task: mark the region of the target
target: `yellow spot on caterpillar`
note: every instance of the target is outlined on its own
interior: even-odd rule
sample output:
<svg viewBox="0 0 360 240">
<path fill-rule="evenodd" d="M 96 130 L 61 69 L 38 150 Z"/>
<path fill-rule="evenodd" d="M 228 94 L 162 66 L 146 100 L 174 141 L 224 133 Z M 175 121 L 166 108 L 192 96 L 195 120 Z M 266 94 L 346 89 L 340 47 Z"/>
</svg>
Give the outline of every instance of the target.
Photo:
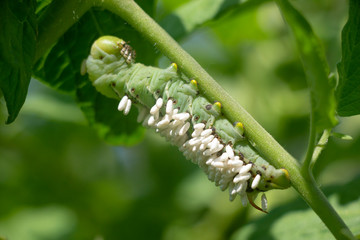
<svg viewBox="0 0 360 240">
<path fill-rule="evenodd" d="M 236 122 L 235 124 L 235 128 L 241 136 L 242 134 L 243 136 L 244 130 L 244 125 L 240 122 Z"/>
<path fill-rule="evenodd" d="M 178 69 L 178 67 L 176 63 L 172 63 L 171 66 L 173 68 L 177 71 Z"/>
<path fill-rule="evenodd" d="M 219 108 L 223 107 L 222 106 L 220 102 L 215 102 L 214 105 Z"/>
<path fill-rule="evenodd" d="M 196 94 L 200 93 L 198 91 L 198 84 L 196 80 L 192 79 L 190 82 L 190 83 L 191 90 L 192 88 L 195 92 L 196 90 Z"/>
<path fill-rule="evenodd" d="M 282 173 L 274 178 L 269 184 L 272 189 L 285 189 L 289 187 L 290 187 L 291 183 L 290 179 L 290 175 L 288 171 L 286 169 L 282 168 L 281 169 Z"/>
<path fill-rule="evenodd" d="M 290 179 L 290 175 L 288 171 L 286 169 L 282 168 L 281 170 L 285 173 L 284 174 L 289 181 Z"/>
<path fill-rule="evenodd" d="M 217 116 L 221 114 L 221 108 L 222 106 L 220 102 L 215 102 L 212 106 L 212 110 L 216 112 L 213 112 L 214 115 L 216 113 Z"/>
<path fill-rule="evenodd" d="M 244 129 L 244 125 L 240 122 L 237 122 L 236 125 L 237 129 L 238 128 Z"/>
</svg>

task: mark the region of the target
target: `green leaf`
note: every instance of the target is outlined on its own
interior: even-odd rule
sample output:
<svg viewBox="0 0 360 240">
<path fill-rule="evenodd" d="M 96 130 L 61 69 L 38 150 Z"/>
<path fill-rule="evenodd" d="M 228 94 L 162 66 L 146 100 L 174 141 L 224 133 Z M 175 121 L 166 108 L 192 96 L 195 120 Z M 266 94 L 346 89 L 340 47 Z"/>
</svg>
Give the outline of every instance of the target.
<svg viewBox="0 0 360 240">
<path fill-rule="evenodd" d="M 338 66 L 339 78 L 339 82 L 336 94 L 338 102 L 338 107 L 337 111 L 340 116 L 350 116 L 360 114 L 360 1 L 356 0 L 350 0 L 349 9 L 349 17 L 347 22 L 342 31 L 342 59 Z"/>
<path fill-rule="evenodd" d="M 215 19 L 223 15 L 231 10 L 234 11 L 240 11 L 247 6 L 258 4 L 267 0 L 257 0 L 247 1 L 244 3 L 240 0 L 213 0 L 210 5 L 208 0 L 197 0 L 195 1 L 191 1 L 183 5 L 178 8 L 172 13 L 161 20 L 159 24 L 170 34 L 173 38 L 178 39 L 188 34 L 201 25 L 207 22 Z"/>
<path fill-rule="evenodd" d="M 295 37 L 306 76 L 311 96 L 311 105 L 314 121 L 316 126 L 317 132 L 321 132 L 325 129 L 331 128 L 337 124 L 337 120 L 335 116 L 336 104 L 334 92 L 335 86 L 335 81 L 334 77 L 329 77 L 329 68 L 327 64 L 324 51 L 319 40 L 306 20 L 287 0 L 278 0 L 276 1 L 285 19 L 289 25 Z"/>
<path fill-rule="evenodd" d="M 352 136 L 351 136 L 347 134 L 340 133 L 334 132 L 333 132 L 330 134 L 334 137 L 344 140 L 353 140 Z"/>
<path fill-rule="evenodd" d="M 17 116 L 26 98 L 28 87 L 30 81 L 36 42 L 36 33 L 37 29 L 35 13 L 35 1 L 33 0 L 16 1 L 10 0 L 2 1 L 0 12 L 0 27 L 1 31 L 0 40 L 0 89 L 2 90 L 6 103 L 8 114 L 7 123 L 13 122 Z"/>
<path fill-rule="evenodd" d="M 333 239 L 332 235 L 318 217 L 305 203 L 302 199 L 298 198 L 298 199 L 287 204 L 281 205 L 275 209 L 271 210 L 270 214 L 264 216 L 246 225 L 233 234 L 232 240 L 249 239 L 247 240 L 274 239 L 280 240 L 284 239 L 311 239 L 324 240 Z M 329 198 L 330 202 L 348 225 L 352 232 L 356 234 L 360 232 L 360 200 L 359 196 L 360 192 L 358 187 L 360 183 L 360 179 L 359 177 L 344 186 L 334 186 L 324 189 L 324 192 L 330 192 L 330 197 Z"/>
<path fill-rule="evenodd" d="M 53 0 L 36 0 L 37 2 L 36 10 L 35 12 L 38 17 L 39 20 L 39 17 L 49 4 L 51 4 Z"/>
</svg>

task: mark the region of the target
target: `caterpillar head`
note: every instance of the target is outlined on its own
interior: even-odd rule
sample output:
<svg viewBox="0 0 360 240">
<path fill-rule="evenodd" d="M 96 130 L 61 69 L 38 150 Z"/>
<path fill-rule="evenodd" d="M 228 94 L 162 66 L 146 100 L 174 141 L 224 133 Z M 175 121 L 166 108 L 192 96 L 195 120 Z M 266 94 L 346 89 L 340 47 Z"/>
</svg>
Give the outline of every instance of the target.
<svg viewBox="0 0 360 240">
<path fill-rule="evenodd" d="M 125 41 L 119 38 L 112 36 L 103 36 L 99 38 L 92 44 L 90 55 L 95 59 L 102 59 L 108 55 L 116 55 L 120 56 L 121 54 L 120 53 L 123 45 L 126 44 Z"/>
<path fill-rule="evenodd" d="M 129 64 L 134 61 L 136 54 L 136 52 L 123 40 L 119 38 L 112 36 L 103 36 L 99 38 L 98 38 L 93 44 L 91 48 L 91 56 L 95 59 L 102 59 L 108 55 L 113 55 L 115 56 L 124 58 L 124 59 L 128 65 Z"/>
<path fill-rule="evenodd" d="M 135 51 L 123 40 L 119 38 L 111 36 L 102 36 L 95 41 L 92 46 L 90 55 L 86 61 L 86 70 L 89 75 L 89 78 L 97 90 L 104 95 L 111 98 L 117 98 L 120 96 L 124 95 L 124 83 L 123 79 L 120 75 L 122 70 L 128 68 L 135 56 Z"/>
</svg>

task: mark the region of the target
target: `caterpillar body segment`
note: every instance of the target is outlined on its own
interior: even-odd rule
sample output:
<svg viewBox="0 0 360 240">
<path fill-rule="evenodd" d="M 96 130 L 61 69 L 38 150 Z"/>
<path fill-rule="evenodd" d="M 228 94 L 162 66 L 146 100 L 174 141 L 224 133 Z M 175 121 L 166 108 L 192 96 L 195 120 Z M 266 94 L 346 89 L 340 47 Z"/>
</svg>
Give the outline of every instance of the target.
<svg viewBox="0 0 360 240">
<path fill-rule="evenodd" d="M 124 40 L 115 37 L 105 36 L 95 41 L 91 49 L 91 53 L 86 62 L 86 68 L 90 79 L 97 90 L 105 96 L 120 100 L 118 110 L 124 112 L 125 116 L 130 110 L 132 105 L 137 107 L 139 111 L 138 121 L 147 127 L 154 129 L 182 151 L 186 158 L 199 165 L 213 182 L 223 190 L 229 189 L 230 201 L 239 195 L 244 206 L 249 202 L 258 209 L 265 211 L 253 203 L 259 192 L 263 192 L 273 189 L 284 189 L 290 186 L 289 173 L 284 169 L 277 169 L 271 165 L 259 155 L 244 136 L 244 127 L 241 122 L 231 123 L 221 112 L 221 102 L 215 102 L 211 103 L 206 96 L 200 93 L 198 89 L 198 84 L 196 80 L 191 80 L 177 70 L 177 65 L 173 63 L 167 69 L 161 69 L 134 62 L 135 52 Z M 262 206 L 267 206 L 266 197 L 262 197 Z"/>
</svg>

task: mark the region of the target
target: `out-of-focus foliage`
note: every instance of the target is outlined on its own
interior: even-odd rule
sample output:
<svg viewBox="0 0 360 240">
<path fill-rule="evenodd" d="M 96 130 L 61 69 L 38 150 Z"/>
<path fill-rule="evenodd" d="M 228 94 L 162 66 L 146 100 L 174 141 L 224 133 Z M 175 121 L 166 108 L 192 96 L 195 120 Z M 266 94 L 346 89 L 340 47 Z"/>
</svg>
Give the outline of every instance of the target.
<svg viewBox="0 0 360 240">
<path fill-rule="evenodd" d="M 196 1 L 192 1 L 177 8 L 160 21 L 160 25 L 174 38 L 177 39 L 182 37 L 190 33 L 195 29 L 203 24 L 216 18 L 235 8 L 243 8 L 244 5 L 241 0 L 213 0 L 210 5 L 207 0 L 198 0 Z"/>
<path fill-rule="evenodd" d="M 311 101 L 311 109 L 314 126 L 312 126 L 320 132 L 321 132 L 325 129 L 333 128 L 337 123 L 335 116 L 336 103 L 334 94 L 335 90 L 335 78 L 329 76 L 329 68 L 320 42 L 307 21 L 287 0 L 277 0 L 276 2 L 279 6 L 284 17 L 293 32 L 299 50 L 299 54 L 301 58 L 309 88 Z"/>
<path fill-rule="evenodd" d="M 144 142 L 129 148 L 109 146 L 88 126 L 73 97 L 55 91 L 33 80 L 24 107 L 17 120 L 9 126 L 0 125 L 0 237 L 11 239 L 148 239 L 204 239 L 209 240 L 236 239 L 240 236 L 256 236 L 261 224 L 273 221 L 271 231 L 263 234 L 271 239 L 278 239 L 291 233 L 293 238 L 300 238 L 303 231 L 295 233 L 291 227 L 298 223 L 304 216 L 313 215 L 293 190 L 273 191 L 268 194 L 270 213 L 266 215 L 253 209 L 243 208 L 239 201 L 229 202 L 227 193 L 216 188 L 197 167 L 185 159 L 180 152 L 151 131 L 147 131 Z M 274 3 L 270 2 L 248 8 L 238 14 L 229 14 L 212 21 L 179 39 L 184 48 L 202 64 L 221 85 L 245 107 L 280 143 L 296 157 L 300 159 L 305 152 L 307 140 L 309 107 L 305 76 L 294 41 L 281 17 L 278 9 Z M 360 121 L 358 117 L 341 119 L 336 131 L 352 135 L 353 141 L 331 140 L 315 166 L 315 176 L 355 234 L 359 234 L 360 221 L 357 214 L 348 219 L 348 209 L 355 213 L 359 211 L 358 192 L 359 175 Z M 342 0 L 303 1 L 296 6 L 304 14 L 323 43 L 332 72 L 340 58 L 340 32 L 347 18 L 347 7 Z M 77 55 L 79 62 L 74 62 L 73 71 L 77 71 L 82 59 L 88 55 L 91 39 L 75 48 L 67 41 L 87 32 L 85 25 L 89 24 L 89 38 L 94 38 L 92 16 L 99 20 L 100 29 L 108 34 L 114 34 L 109 27 L 96 16 L 103 14 L 96 10 L 80 19 L 80 25 L 71 29 L 59 43 L 70 47 L 64 55 Z M 157 61 L 158 51 L 119 19 L 117 27 L 127 29 L 120 35 L 138 51 L 138 60 L 149 65 Z M 162 9 L 152 14 L 157 19 L 166 19 L 161 14 L 170 14 L 178 7 L 173 5 L 177 1 L 163 0 L 154 9 Z M 324 228 L 312 227 L 312 236 L 319 236 Z M 109 116 L 109 121 L 121 124 L 109 115 L 118 113 L 114 110 L 104 110 Z M 75 78 L 79 81 L 86 81 L 77 74 Z M 165 65 L 166 59 L 161 58 L 159 62 Z M 65 57 L 61 57 L 57 59 L 62 64 Z M 320 223 L 316 216 L 312 216 L 315 222 Z M 133 108 L 130 114 L 137 114 Z"/>
<path fill-rule="evenodd" d="M 339 84 L 337 94 L 339 103 L 338 110 L 339 115 L 344 116 L 350 116 L 360 114 L 360 2 L 355 0 L 350 0 L 349 13 L 349 18 L 342 32 L 342 59 L 338 66 L 339 76 Z"/>
<path fill-rule="evenodd" d="M 332 235 L 325 226 L 318 218 L 316 214 L 312 210 L 308 208 L 304 201 L 297 199 L 274 209 L 272 213 L 262 218 L 255 220 L 234 234 L 232 240 L 249 239 L 247 240 L 264 239 L 304 239 L 308 238 L 320 240 L 325 240 L 332 239 Z M 343 218 L 350 228 L 356 233 L 360 233 L 360 197 L 359 199 L 360 191 L 358 187 L 360 183 L 360 177 L 357 178 L 348 183 L 348 188 L 352 188 L 353 190 L 344 189 L 342 185 L 332 186 L 325 188 L 324 191 L 328 193 L 330 202 Z"/>
</svg>

